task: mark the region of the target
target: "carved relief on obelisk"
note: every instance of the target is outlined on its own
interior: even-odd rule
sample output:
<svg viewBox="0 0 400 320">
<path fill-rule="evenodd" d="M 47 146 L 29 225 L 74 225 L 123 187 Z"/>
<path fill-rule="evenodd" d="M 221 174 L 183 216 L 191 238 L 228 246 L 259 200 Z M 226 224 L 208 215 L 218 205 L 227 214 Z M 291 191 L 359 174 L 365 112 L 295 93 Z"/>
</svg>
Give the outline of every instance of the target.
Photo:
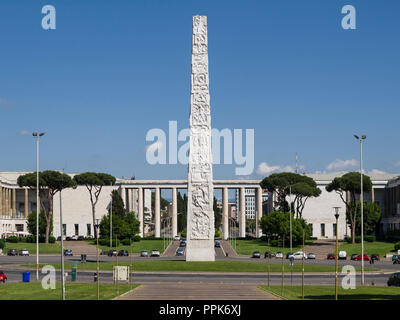
<svg viewBox="0 0 400 320">
<path fill-rule="evenodd" d="M 192 54 L 191 87 L 190 130 L 190 143 L 188 169 L 188 198 L 187 221 L 187 238 L 186 261 L 215 261 L 214 240 L 213 186 L 211 147 L 211 125 L 210 108 L 209 85 L 208 60 L 207 18 L 204 16 L 193 16 Z"/>
</svg>

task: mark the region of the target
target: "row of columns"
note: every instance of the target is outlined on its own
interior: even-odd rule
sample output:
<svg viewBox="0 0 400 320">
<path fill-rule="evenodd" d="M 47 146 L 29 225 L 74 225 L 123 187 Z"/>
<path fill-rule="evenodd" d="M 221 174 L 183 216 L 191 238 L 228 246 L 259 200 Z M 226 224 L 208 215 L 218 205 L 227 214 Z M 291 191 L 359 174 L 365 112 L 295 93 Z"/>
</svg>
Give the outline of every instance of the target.
<svg viewBox="0 0 400 320">
<path fill-rule="evenodd" d="M 240 208 L 237 210 L 239 223 L 239 237 L 245 237 L 246 233 L 245 191 L 247 188 L 243 187 L 239 187 L 239 200 Z M 229 235 L 228 198 L 228 187 L 222 187 L 222 213 L 222 223 L 223 239 L 227 240 Z M 154 187 L 155 193 L 155 206 L 154 210 L 155 232 L 155 237 L 160 237 L 161 233 L 161 212 L 160 207 L 161 191 L 161 187 Z M 139 187 L 137 188 L 129 188 L 138 190 L 138 204 L 137 208 L 138 214 L 138 219 L 140 223 L 140 231 L 139 236 L 144 237 L 144 200 L 144 190 L 147 188 Z M 256 236 L 261 238 L 261 230 L 259 226 L 259 221 L 262 216 L 262 190 L 261 187 L 255 188 L 256 222 Z M 172 230 L 173 236 L 178 235 L 177 212 L 177 187 L 172 187 Z M 121 189 L 121 195 L 126 208 L 126 192 L 124 186 Z M 129 201 L 129 211 L 133 211 L 132 201 Z"/>
<path fill-rule="evenodd" d="M 16 218 L 16 195 L 17 189 L 13 188 L 9 188 L 0 186 L 0 216 L 8 216 L 14 218 Z M 24 217 L 27 218 L 28 216 L 28 208 L 29 204 L 28 199 L 28 189 L 24 188 L 24 201 Z"/>
</svg>

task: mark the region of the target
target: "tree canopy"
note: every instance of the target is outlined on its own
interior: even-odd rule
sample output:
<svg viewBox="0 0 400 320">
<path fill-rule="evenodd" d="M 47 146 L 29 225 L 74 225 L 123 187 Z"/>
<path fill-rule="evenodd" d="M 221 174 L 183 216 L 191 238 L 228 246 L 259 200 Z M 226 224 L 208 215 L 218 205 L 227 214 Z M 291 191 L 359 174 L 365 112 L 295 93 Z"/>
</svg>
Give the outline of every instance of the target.
<svg viewBox="0 0 400 320">
<path fill-rule="evenodd" d="M 95 208 L 97 203 L 103 186 L 110 186 L 114 185 L 116 181 L 115 177 L 109 174 L 104 173 L 88 172 L 83 173 L 74 176 L 74 180 L 77 185 L 82 185 L 86 186 L 86 187 L 89 192 L 91 205 L 92 205 L 92 213 L 93 225 L 96 225 L 96 221 Z M 97 231 L 95 227 L 95 237 L 97 237 Z"/>
<path fill-rule="evenodd" d="M 41 203 L 37 204 L 37 210 L 39 210 L 42 206 L 46 222 L 45 240 L 47 244 L 51 232 L 51 228 L 53 219 L 53 203 L 54 195 L 58 192 L 66 188 L 75 187 L 76 185 L 69 175 L 58 171 L 48 170 L 39 173 L 39 191 Z M 17 182 L 20 187 L 28 187 L 32 189 L 36 189 L 37 185 L 37 173 L 27 173 L 29 174 L 22 175 L 18 177 Z M 49 210 L 46 210 L 43 205 L 43 197 L 47 197 L 49 205 Z"/>
<path fill-rule="evenodd" d="M 356 195 L 361 193 L 361 177 L 360 173 L 356 172 L 349 172 L 340 177 L 336 177 L 331 183 L 326 186 L 326 190 L 329 192 L 335 191 L 339 195 L 343 202 L 346 208 L 346 213 L 347 221 L 350 222 L 350 226 L 352 231 L 352 237 L 353 245 L 355 242 L 355 236 L 357 220 Z M 362 178 L 363 180 L 363 192 L 370 192 L 372 189 L 372 182 L 369 176 L 363 174 Z M 350 195 L 348 200 L 346 196 L 347 192 Z"/>
<path fill-rule="evenodd" d="M 310 177 L 290 172 L 274 173 L 263 179 L 260 183 L 261 187 L 277 194 L 277 202 L 273 205 L 281 211 L 289 211 L 289 206 L 286 200 L 287 196 L 291 193 L 293 197 L 291 207 L 291 211 L 296 213 L 296 217 L 301 217 L 307 200 L 311 197 L 317 197 L 321 194 L 321 190 L 317 186 L 316 182 Z"/>
<path fill-rule="evenodd" d="M 273 211 L 267 215 L 263 215 L 260 221 L 260 226 L 262 230 L 263 234 L 265 234 L 269 237 L 275 239 L 282 239 L 285 235 L 285 242 L 289 240 L 290 228 L 290 212 L 285 212 Z M 293 244 L 298 244 L 302 243 L 303 231 L 304 230 L 306 239 L 311 236 L 311 227 L 307 225 L 306 221 L 303 219 L 292 219 L 292 234 Z"/>
</svg>

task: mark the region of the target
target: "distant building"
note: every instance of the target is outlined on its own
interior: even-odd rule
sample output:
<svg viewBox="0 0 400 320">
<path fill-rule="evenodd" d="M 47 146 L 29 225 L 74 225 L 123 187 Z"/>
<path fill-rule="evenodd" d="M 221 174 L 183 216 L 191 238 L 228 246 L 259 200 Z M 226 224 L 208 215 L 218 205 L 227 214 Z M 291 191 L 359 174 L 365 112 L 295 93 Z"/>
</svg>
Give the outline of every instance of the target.
<svg viewBox="0 0 400 320">
<path fill-rule="evenodd" d="M 255 194 L 255 190 L 253 189 L 245 189 L 245 203 L 246 219 L 248 219 L 252 220 L 256 218 L 256 207 Z M 262 197 L 262 202 L 268 202 L 269 193 L 265 190 L 263 190 Z M 236 194 L 235 192 L 236 198 L 236 208 L 240 208 L 239 206 L 240 198 L 239 193 L 239 189 L 236 189 Z M 263 214 L 265 213 L 264 211 Z"/>
</svg>

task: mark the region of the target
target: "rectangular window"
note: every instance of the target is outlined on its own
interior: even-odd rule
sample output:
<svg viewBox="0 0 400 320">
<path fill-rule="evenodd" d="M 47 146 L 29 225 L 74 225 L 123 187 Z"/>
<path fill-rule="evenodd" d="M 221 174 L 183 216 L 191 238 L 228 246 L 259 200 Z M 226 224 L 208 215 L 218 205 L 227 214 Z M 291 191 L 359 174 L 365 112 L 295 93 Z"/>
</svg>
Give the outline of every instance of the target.
<svg viewBox="0 0 400 320">
<path fill-rule="evenodd" d="M 321 224 L 321 237 L 325 237 L 325 224 Z"/>
<path fill-rule="evenodd" d="M 337 227 L 336 223 L 334 224 L 333 225 L 333 236 L 337 237 L 336 236 L 337 232 Z"/>
<path fill-rule="evenodd" d="M 87 236 L 91 236 L 91 224 L 87 224 Z"/>
<path fill-rule="evenodd" d="M 16 224 L 15 227 L 16 227 L 16 231 L 19 232 L 23 232 L 24 230 L 24 225 L 22 224 Z"/>
<path fill-rule="evenodd" d="M 66 224 L 63 224 L 63 236 L 66 236 L 67 231 L 67 227 Z"/>
<path fill-rule="evenodd" d="M 313 236 L 313 224 L 311 223 L 309 224 L 311 231 L 311 236 Z"/>
<path fill-rule="evenodd" d="M 75 226 L 75 235 L 79 235 L 79 225 L 77 224 L 73 225 Z"/>
</svg>

